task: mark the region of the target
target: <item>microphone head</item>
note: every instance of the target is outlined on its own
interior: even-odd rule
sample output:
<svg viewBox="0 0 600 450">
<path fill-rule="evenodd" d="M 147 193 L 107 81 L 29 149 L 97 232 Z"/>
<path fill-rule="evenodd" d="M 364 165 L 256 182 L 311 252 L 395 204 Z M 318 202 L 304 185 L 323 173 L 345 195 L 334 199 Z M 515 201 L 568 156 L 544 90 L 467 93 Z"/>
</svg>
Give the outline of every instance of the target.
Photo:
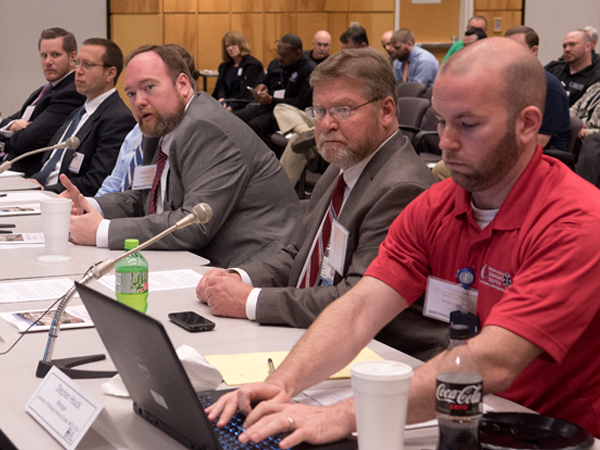
<svg viewBox="0 0 600 450">
<path fill-rule="evenodd" d="M 70 150 L 76 150 L 79 146 L 80 145 L 80 141 L 78 137 L 75 136 L 71 136 L 73 137 L 69 137 L 65 142 L 66 142 L 66 148 Z"/>
<path fill-rule="evenodd" d="M 213 213 L 212 208 L 208 204 L 204 203 L 196 204 L 192 209 L 192 213 L 195 218 L 195 223 L 199 224 L 206 223 L 211 220 Z"/>
</svg>

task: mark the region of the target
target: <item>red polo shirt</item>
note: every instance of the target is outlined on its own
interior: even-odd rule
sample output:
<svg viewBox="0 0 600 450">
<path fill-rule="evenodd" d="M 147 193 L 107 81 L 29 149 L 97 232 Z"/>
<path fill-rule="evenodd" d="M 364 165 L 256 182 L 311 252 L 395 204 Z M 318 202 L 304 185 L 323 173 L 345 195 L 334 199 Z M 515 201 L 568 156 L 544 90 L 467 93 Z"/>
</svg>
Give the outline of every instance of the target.
<svg viewBox="0 0 600 450">
<path fill-rule="evenodd" d="M 378 255 L 365 274 L 381 280 L 399 292 L 410 304 L 424 292 L 429 274 L 455 283 L 458 270 L 469 266 L 477 276 L 471 287 L 479 291 L 477 311 L 483 326 L 496 325 L 516 333 L 544 350 L 517 378 L 510 388 L 498 394 L 547 415 L 572 421 L 586 427 L 595 437 L 600 437 L 600 236 L 600 190 L 586 182 L 557 160 L 543 156 L 539 145 L 535 155 L 512 189 L 492 222 L 482 231 L 474 221 L 469 194 L 450 179 L 435 185 L 408 205 L 393 223 Z"/>
</svg>

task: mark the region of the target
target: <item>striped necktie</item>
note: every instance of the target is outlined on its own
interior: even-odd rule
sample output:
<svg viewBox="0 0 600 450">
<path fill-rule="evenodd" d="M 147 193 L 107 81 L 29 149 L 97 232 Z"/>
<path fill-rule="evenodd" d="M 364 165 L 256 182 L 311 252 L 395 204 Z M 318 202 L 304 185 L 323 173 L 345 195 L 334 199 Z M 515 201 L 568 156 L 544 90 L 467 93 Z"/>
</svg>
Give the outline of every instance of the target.
<svg viewBox="0 0 600 450">
<path fill-rule="evenodd" d="M 60 149 L 56 149 L 50 158 L 39 172 L 33 175 L 33 178 L 37 180 L 42 186 L 45 186 L 46 181 L 60 160 L 65 150 L 64 147 Z M 65 140 L 73 135 L 81 119 L 86 112 L 85 108 L 83 105 L 72 119 L 62 139 Z"/>
<path fill-rule="evenodd" d="M 121 192 L 125 192 L 133 181 L 135 169 L 138 165 L 142 164 L 143 160 L 143 148 L 144 136 L 142 135 L 141 139 L 138 141 L 127 172 L 123 180 L 121 187 Z"/>
<path fill-rule="evenodd" d="M 328 209 L 327 209 L 319 237 L 315 241 L 313 247 L 308 255 L 307 260 L 306 269 L 298 285 L 299 288 L 313 287 L 317 285 L 319 279 L 319 275 L 324 253 L 329 243 L 331 233 L 332 221 L 338 217 L 343 201 L 344 193 L 346 185 L 342 174 L 340 174 L 337 180 Z"/>
</svg>

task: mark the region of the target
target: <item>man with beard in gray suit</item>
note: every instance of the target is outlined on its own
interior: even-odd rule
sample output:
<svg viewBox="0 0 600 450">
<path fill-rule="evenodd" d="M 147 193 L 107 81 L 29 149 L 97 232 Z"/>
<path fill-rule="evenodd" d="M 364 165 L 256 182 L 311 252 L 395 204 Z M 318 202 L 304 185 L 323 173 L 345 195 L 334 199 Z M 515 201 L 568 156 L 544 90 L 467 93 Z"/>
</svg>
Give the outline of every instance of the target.
<svg viewBox="0 0 600 450">
<path fill-rule="evenodd" d="M 378 50 L 368 49 L 342 50 L 320 64 L 311 75 L 310 83 L 314 90 L 313 107 L 306 110 L 307 115 L 315 120 L 315 132 L 319 153 L 331 164 L 316 186 L 305 214 L 301 233 L 296 241 L 273 256 L 228 271 L 217 269 L 208 272 L 198 285 L 196 292 L 199 300 L 208 304 L 213 314 L 254 320 L 267 324 L 285 324 L 297 327 L 308 327 L 325 307 L 351 289 L 361 278 L 367 267 L 375 257 L 391 223 L 409 202 L 435 182 L 434 177 L 399 130 L 396 115 L 396 83 L 388 60 Z M 425 360 L 440 352 L 446 344 L 447 325 L 423 316 L 420 304 L 396 317 L 381 331 L 378 339 L 405 352 Z"/>
<path fill-rule="evenodd" d="M 75 243 L 122 249 L 125 238 L 137 238 L 142 242 L 166 229 L 189 213 L 196 204 L 204 201 L 214 210 L 212 220 L 205 224 L 196 224 L 175 232 L 154 244 L 151 248 L 193 251 L 209 259 L 213 265 L 223 267 L 239 264 L 270 255 L 291 242 L 301 217 L 299 202 L 280 165 L 273 154 L 246 125 L 229 113 L 209 95 L 203 92 L 195 94 L 190 84 L 190 75 L 186 64 L 179 54 L 166 46 L 143 46 L 134 51 L 128 58 L 125 77 L 125 92 L 130 99 L 132 112 L 142 131 L 148 138 L 144 148 L 144 164 L 136 170 L 131 188 L 125 192 L 104 195 L 89 202 L 70 186 L 66 185 L 78 211 L 71 218 L 70 230 L 71 240 Z M 141 174 L 152 181 L 151 186 L 136 182 Z M 70 183 L 62 176 L 60 181 Z"/>
</svg>

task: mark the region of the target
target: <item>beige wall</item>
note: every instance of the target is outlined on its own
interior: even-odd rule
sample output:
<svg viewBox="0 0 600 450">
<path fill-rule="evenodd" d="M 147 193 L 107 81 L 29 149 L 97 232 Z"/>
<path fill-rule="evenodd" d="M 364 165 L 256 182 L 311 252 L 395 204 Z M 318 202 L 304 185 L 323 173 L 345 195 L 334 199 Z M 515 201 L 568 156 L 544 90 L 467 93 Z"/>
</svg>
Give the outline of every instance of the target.
<svg viewBox="0 0 600 450">
<path fill-rule="evenodd" d="M 221 61 L 221 38 L 227 31 L 234 30 L 242 32 L 252 47 L 252 54 L 266 65 L 276 56 L 274 42 L 286 33 L 297 33 L 303 41 L 305 50 L 310 48 L 314 32 L 327 28 L 333 36 L 332 53 L 340 49 L 339 35 L 349 27 L 351 22 L 357 22 L 365 28 L 371 43 L 380 49 L 379 39 L 382 33 L 394 27 L 394 0 L 111 0 L 112 39 L 127 53 L 143 43 L 176 43 L 183 46 L 195 56 L 197 69 L 216 69 Z M 215 80 L 209 78 L 208 91 L 212 92 Z"/>
</svg>

